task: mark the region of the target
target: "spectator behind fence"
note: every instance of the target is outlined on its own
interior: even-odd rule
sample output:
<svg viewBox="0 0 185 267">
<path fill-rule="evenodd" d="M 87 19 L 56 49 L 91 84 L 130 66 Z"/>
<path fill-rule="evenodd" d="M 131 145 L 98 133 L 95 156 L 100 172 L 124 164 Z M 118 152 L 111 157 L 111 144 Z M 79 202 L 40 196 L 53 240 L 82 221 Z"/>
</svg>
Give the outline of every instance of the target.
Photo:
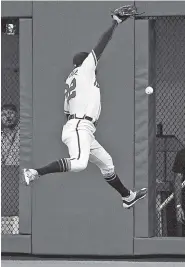
<svg viewBox="0 0 185 267">
<path fill-rule="evenodd" d="M 17 109 L 15 105 L 11 104 L 7 104 L 2 106 L 1 113 L 1 126 L 2 130 L 1 135 L 1 163 L 7 165 L 12 165 L 16 166 L 19 165 L 19 149 L 20 145 L 19 134 L 19 121 Z"/>
<path fill-rule="evenodd" d="M 185 204 L 184 194 L 182 194 L 182 182 L 185 178 L 185 148 L 177 152 L 174 162 L 172 170 L 175 174 L 174 188 L 175 198 L 176 211 L 177 221 L 182 223 L 185 224 L 185 220 L 184 209 Z"/>
<path fill-rule="evenodd" d="M 19 126 L 19 118 L 17 109 L 15 105 L 11 104 L 4 104 L 1 109 L 1 189 L 1 215 L 2 213 L 1 222 L 1 230 L 2 234 L 18 234 L 19 223 L 19 219 L 18 215 L 19 211 L 19 157 L 20 144 L 19 131 L 20 133 Z"/>
</svg>

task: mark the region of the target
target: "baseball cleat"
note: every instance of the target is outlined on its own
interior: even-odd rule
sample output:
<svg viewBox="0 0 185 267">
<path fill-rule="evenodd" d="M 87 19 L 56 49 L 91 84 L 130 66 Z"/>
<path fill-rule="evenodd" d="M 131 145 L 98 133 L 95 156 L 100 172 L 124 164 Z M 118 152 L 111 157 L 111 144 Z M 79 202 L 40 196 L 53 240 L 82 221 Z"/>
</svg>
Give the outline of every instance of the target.
<svg viewBox="0 0 185 267">
<path fill-rule="evenodd" d="M 26 184 L 29 185 L 30 182 L 36 179 L 38 179 L 39 176 L 37 171 L 33 169 L 23 169 L 23 173 L 22 176 L 23 174 L 23 179 Z"/>
<path fill-rule="evenodd" d="M 137 201 L 142 199 L 146 196 L 147 192 L 147 188 L 143 188 L 137 191 L 133 192 L 132 191 L 129 197 L 122 197 L 123 205 L 124 208 L 128 209 L 132 207 Z"/>
</svg>

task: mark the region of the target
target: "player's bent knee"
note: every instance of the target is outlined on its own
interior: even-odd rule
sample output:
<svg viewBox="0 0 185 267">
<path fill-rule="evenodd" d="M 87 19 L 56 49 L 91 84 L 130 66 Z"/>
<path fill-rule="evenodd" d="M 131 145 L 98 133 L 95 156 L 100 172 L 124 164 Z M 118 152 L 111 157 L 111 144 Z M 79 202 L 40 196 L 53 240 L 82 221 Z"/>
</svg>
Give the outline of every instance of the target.
<svg viewBox="0 0 185 267">
<path fill-rule="evenodd" d="M 79 160 L 74 160 L 76 161 L 72 162 L 71 167 L 71 171 L 75 172 L 79 172 L 85 170 L 87 168 L 88 162 L 82 162 Z"/>
<path fill-rule="evenodd" d="M 78 167 L 78 170 L 81 171 L 85 170 L 87 167 L 87 163 L 80 163 Z"/>
</svg>

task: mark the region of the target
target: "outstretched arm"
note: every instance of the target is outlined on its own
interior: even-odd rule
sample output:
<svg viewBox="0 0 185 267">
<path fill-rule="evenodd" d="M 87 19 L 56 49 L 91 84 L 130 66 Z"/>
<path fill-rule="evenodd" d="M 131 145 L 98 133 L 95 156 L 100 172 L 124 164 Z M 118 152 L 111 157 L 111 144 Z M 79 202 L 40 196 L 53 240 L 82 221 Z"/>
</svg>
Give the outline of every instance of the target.
<svg viewBox="0 0 185 267">
<path fill-rule="evenodd" d="M 120 17 L 119 14 L 113 14 L 112 17 L 113 21 L 112 22 L 112 26 L 108 28 L 108 30 L 104 32 L 95 48 L 89 54 L 87 58 L 83 61 L 82 65 L 82 69 L 87 72 L 90 73 L 94 73 L 95 69 L 96 69 L 97 63 L 101 56 L 105 48 L 111 39 L 114 32 L 118 24 L 119 24 L 128 19 L 130 17 L 124 15 Z"/>
<path fill-rule="evenodd" d="M 119 23 L 115 20 L 113 20 L 112 25 L 108 30 L 104 32 L 95 48 L 93 49 L 97 59 L 98 61 L 103 52 L 105 48 L 111 39 L 114 32 L 118 24 Z"/>
<path fill-rule="evenodd" d="M 93 49 L 95 53 L 97 59 L 98 61 L 100 57 L 108 43 L 111 39 L 115 29 L 119 23 L 121 23 L 129 18 L 127 17 L 129 16 L 124 16 L 123 13 L 121 17 L 118 11 L 118 14 L 114 13 L 113 15 L 112 13 L 112 20 L 113 18 L 112 26 L 103 34 L 95 48 Z M 122 11 L 121 9 L 117 9 Z M 128 5 L 127 8 L 129 7 Z"/>
</svg>

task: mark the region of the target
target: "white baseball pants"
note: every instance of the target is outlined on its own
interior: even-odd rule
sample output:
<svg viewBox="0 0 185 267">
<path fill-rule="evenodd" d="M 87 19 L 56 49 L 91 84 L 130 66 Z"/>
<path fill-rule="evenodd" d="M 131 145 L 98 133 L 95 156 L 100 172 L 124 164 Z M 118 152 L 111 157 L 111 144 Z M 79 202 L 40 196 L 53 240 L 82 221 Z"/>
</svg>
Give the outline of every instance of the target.
<svg viewBox="0 0 185 267">
<path fill-rule="evenodd" d="M 97 141 L 94 136 L 95 128 L 92 122 L 82 119 L 71 119 L 64 125 L 62 133 L 62 141 L 68 148 L 69 153 L 70 157 L 71 167 L 70 171 L 77 172 L 84 170 L 87 166 L 89 161 L 94 164 L 98 166 L 103 176 L 107 177 L 111 176 L 114 172 L 114 167 L 113 162 L 111 157 L 108 153 Z"/>
</svg>

